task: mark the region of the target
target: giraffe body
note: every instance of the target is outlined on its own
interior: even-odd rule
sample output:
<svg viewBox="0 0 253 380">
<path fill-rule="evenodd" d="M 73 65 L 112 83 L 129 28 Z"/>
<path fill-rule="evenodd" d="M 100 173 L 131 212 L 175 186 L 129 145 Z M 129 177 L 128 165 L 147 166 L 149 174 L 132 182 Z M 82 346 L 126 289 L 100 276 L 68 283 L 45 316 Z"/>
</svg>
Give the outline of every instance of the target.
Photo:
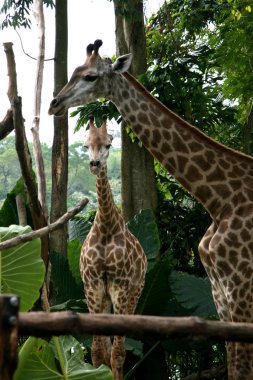
<svg viewBox="0 0 253 380">
<path fill-rule="evenodd" d="M 140 244 L 127 228 L 122 216 L 114 202 L 107 174 L 106 161 L 111 140 L 111 136 L 107 134 L 105 120 L 101 128 L 96 128 L 91 119 L 89 135 L 86 143 L 89 149 L 91 172 L 97 176 L 96 180 L 98 203 L 98 208 L 93 225 L 82 247 L 80 258 L 80 271 L 84 285 L 84 289 L 90 313 L 111 313 L 112 311 L 116 314 L 133 314 L 144 284 L 147 263 L 146 257 Z M 97 367 L 104 363 L 112 367 L 115 380 L 123 380 L 123 365 L 125 360 L 124 337 L 118 336 L 114 337 L 112 346 L 110 337 L 94 336 L 92 346 L 92 363 Z"/>
<path fill-rule="evenodd" d="M 212 224 L 201 241 L 199 247 L 200 257 L 212 284 L 212 290 L 217 310 L 221 319 L 227 321 L 253 322 L 253 174 L 253 158 L 231 149 L 213 140 L 169 110 L 149 93 L 137 80 L 127 73 L 131 60 L 129 55 L 119 57 L 114 64 L 102 59 L 95 47 L 97 40 L 93 46 L 94 54 L 87 50 L 87 59 L 84 65 L 77 68 L 68 83 L 51 103 L 49 113 L 57 115 L 63 113 L 70 107 L 93 101 L 98 98 L 104 97 L 113 101 L 124 118 L 144 145 L 183 186 L 197 199 L 201 202 L 212 218 Z M 229 380 L 253 380 L 253 344 L 233 342 L 227 344 L 227 351 L 228 373 Z"/>
</svg>

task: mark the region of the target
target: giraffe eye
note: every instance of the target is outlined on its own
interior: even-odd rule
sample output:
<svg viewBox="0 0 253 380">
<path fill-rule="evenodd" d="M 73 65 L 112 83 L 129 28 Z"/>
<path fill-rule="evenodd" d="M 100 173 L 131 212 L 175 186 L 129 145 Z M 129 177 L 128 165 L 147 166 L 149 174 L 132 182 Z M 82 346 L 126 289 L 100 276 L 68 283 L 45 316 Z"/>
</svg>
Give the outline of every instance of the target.
<svg viewBox="0 0 253 380">
<path fill-rule="evenodd" d="M 84 80 L 88 82 L 92 82 L 96 80 L 98 77 L 99 76 L 91 75 L 87 75 L 83 77 Z"/>
</svg>

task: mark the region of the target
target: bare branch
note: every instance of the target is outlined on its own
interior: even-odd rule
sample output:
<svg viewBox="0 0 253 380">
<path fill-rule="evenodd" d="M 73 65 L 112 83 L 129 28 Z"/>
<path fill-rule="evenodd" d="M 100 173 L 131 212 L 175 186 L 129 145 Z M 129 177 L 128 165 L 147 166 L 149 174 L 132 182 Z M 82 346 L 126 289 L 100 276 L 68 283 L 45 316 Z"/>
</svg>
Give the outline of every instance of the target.
<svg viewBox="0 0 253 380">
<path fill-rule="evenodd" d="M 34 60 L 36 60 L 38 59 L 34 57 L 27 53 L 24 49 L 23 43 L 20 35 L 17 30 L 15 30 L 20 40 L 21 47 L 24 54 L 28 56 L 30 58 Z M 44 59 L 44 61 L 48 61 L 55 60 L 55 58 L 47 58 L 49 59 Z"/>
<path fill-rule="evenodd" d="M 47 226 L 32 232 L 26 233 L 28 234 L 19 235 L 13 238 L 0 243 L 0 250 L 2 250 L 13 247 L 21 243 L 26 243 L 24 242 L 30 241 L 48 234 L 53 231 L 59 228 L 70 219 L 78 213 L 86 206 L 88 202 L 88 198 L 84 198 L 82 201 L 73 208 L 60 217 L 57 221 Z"/>
<path fill-rule="evenodd" d="M 0 140 L 2 140 L 14 130 L 13 118 L 13 114 L 11 109 L 8 109 L 6 115 L 4 118 L 0 123 Z"/>
<path fill-rule="evenodd" d="M 12 103 L 13 98 L 18 95 L 17 88 L 17 82 L 16 77 L 17 79 L 16 71 L 16 67 L 13 50 L 12 47 L 13 43 L 9 42 L 5 43 L 3 43 L 5 54 L 6 52 L 7 64 L 7 70 L 9 78 L 9 84 L 7 93 L 10 103 Z"/>
</svg>

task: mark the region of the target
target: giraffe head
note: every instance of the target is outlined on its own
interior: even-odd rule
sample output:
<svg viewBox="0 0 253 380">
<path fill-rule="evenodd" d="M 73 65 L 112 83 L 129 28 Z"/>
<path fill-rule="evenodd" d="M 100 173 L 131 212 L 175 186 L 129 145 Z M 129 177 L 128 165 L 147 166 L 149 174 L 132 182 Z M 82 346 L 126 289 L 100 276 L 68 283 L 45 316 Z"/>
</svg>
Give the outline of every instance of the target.
<svg viewBox="0 0 253 380">
<path fill-rule="evenodd" d="M 96 128 L 94 124 L 94 117 L 90 116 L 89 124 L 89 128 L 87 138 L 85 144 L 85 146 L 88 150 L 90 161 L 90 170 L 92 174 L 98 175 L 100 171 L 106 164 L 107 159 L 109 155 L 109 151 L 113 137 L 112 135 L 108 134 L 107 130 L 106 121 L 107 120 L 106 116 L 103 116 L 103 120 L 102 124 L 100 128 Z"/>
<path fill-rule="evenodd" d="M 94 43 L 87 46 L 87 55 L 85 63 L 75 69 L 69 81 L 59 93 L 51 102 L 49 110 L 49 114 L 58 116 L 62 115 L 71 107 L 88 103 L 94 101 L 99 98 L 110 98 L 111 89 L 113 76 L 124 72 L 129 69 L 131 62 L 131 53 L 117 58 L 113 64 L 108 58 L 103 59 L 99 54 L 99 49 L 102 44 L 102 40 L 96 40 Z"/>
</svg>

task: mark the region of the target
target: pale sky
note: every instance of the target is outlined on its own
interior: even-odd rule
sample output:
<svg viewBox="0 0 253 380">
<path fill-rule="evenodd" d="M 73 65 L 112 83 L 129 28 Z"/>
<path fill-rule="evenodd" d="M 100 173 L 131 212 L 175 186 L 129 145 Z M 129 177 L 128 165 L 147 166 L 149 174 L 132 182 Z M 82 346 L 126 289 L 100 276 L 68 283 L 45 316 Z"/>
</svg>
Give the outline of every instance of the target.
<svg viewBox="0 0 253 380">
<path fill-rule="evenodd" d="M 112 56 L 115 52 L 115 34 L 114 11 L 113 3 L 106 0 L 68 0 L 68 31 L 69 35 L 68 40 L 68 65 L 69 77 L 77 65 L 78 66 L 83 63 L 85 58 L 87 45 L 97 39 L 103 39 L 103 45 L 100 49 L 101 55 Z M 31 59 L 23 53 L 18 35 L 11 27 L 0 31 L 0 97 L 1 101 L 0 105 L 0 120 L 3 120 L 7 110 L 10 107 L 8 98 L 6 94 L 8 87 L 7 67 L 6 58 L 3 47 L 3 42 L 13 42 L 13 49 L 15 57 L 17 74 L 18 94 L 22 97 L 23 111 L 27 136 L 28 140 L 32 141 L 30 129 L 32 124 L 33 112 L 34 82 L 34 77 L 36 69 L 36 61 Z M 53 97 L 53 61 L 46 61 L 44 67 L 44 76 L 42 96 L 40 132 L 40 140 L 51 146 L 53 139 L 53 117 L 47 114 L 49 104 Z M 45 58 L 52 58 L 54 54 L 54 11 L 50 8 L 44 8 L 46 35 L 46 49 Z M 21 36 L 24 49 L 30 56 L 36 57 L 38 43 L 36 26 L 34 24 L 31 29 L 20 29 L 19 32 Z M 73 133 L 75 122 L 74 118 L 69 118 L 69 137 L 70 143 L 77 141 L 83 140 L 84 132 L 83 130 L 78 133 Z M 159 9 L 164 0 L 147 0 L 145 3 L 146 14 L 148 17 Z M 1 15 L 0 20 L 4 17 Z"/>
</svg>

